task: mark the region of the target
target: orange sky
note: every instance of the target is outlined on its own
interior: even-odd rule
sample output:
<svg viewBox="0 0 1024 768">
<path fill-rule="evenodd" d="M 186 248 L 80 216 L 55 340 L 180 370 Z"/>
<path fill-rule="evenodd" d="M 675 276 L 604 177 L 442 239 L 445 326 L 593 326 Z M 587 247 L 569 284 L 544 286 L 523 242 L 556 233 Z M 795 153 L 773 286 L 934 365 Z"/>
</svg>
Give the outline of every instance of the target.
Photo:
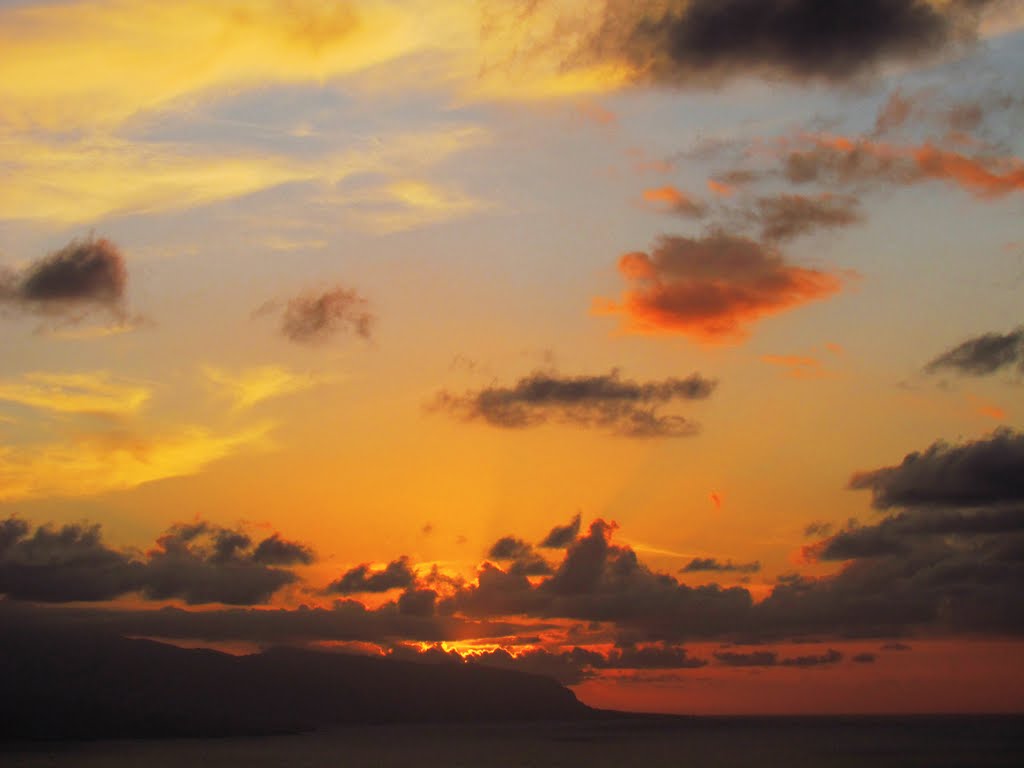
<svg viewBox="0 0 1024 768">
<path fill-rule="evenodd" d="M 812 4 L 605 1 L 223 0 L 196 3 L 0 1 L 0 338 L 0 607 L 14 621 L 112 622 L 125 633 L 237 650 L 284 642 L 408 656 L 463 652 L 469 661 L 553 673 L 594 706 L 678 712 L 1021 711 L 1024 654 L 1020 608 L 1024 442 L 1020 390 L 1024 372 L 1021 93 L 1023 15 L 1017 2 L 958 3 L 918 0 L 872 6 L 863 29 L 814 14 Z M 736 24 L 736 7 L 757 23 Z"/>
</svg>

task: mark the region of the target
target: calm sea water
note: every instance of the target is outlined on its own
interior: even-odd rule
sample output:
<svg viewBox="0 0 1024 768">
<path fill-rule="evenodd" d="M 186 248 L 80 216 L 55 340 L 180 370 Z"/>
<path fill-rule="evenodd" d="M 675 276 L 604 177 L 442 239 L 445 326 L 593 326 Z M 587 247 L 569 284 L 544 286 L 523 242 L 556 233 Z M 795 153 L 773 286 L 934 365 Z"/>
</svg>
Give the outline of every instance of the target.
<svg viewBox="0 0 1024 768">
<path fill-rule="evenodd" d="M 7 768 L 75 767 L 206 768 L 403 768 L 556 767 L 636 766 L 640 768 L 680 767 L 843 768 L 849 766 L 947 768 L 957 767 L 1024 766 L 1024 718 L 872 718 L 768 719 L 704 718 L 670 721 L 619 721 L 576 723 L 416 726 L 361 726 L 308 734 L 246 739 L 197 739 L 46 744 L 0 744 L 0 763 Z"/>
</svg>

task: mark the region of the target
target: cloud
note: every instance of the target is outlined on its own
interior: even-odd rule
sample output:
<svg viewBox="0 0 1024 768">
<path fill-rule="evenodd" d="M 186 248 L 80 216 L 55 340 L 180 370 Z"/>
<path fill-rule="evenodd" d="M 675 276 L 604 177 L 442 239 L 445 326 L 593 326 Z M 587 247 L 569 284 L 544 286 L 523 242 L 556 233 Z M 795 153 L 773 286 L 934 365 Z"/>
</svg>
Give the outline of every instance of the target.
<svg viewBox="0 0 1024 768">
<path fill-rule="evenodd" d="M 537 554 L 529 543 L 512 536 L 506 536 L 496 541 L 489 550 L 488 557 L 497 561 L 510 563 L 508 573 L 527 576 L 549 575 L 552 571 L 551 566 L 544 558 Z"/>
<path fill-rule="evenodd" d="M 802 80 L 843 81 L 874 72 L 886 63 L 928 61 L 957 44 L 971 40 L 977 34 L 980 14 L 988 4 L 985 0 L 936 4 L 925 0 L 831 0 L 825 8 L 818 0 L 669 0 L 665 2 L 610 2 L 599 34 L 589 42 L 583 57 L 626 61 L 638 80 L 676 85 L 717 84 L 729 78 L 756 75 Z"/>
<path fill-rule="evenodd" d="M 1024 165 L 1019 158 L 985 152 L 973 156 L 927 143 L 916 145 L 902 146 L 874 141 L 868 138 L 854 138 L 821 135 L 803 137 L 804 147 L 788 152 L 784 158 L 784 176 L 793 183 L 823 182 L 838 186 L 868 183 L 883 183 L 907 186 L 930 180 L 941 181 L 968 191 L 981 199 L 996 199 L 1024 189 Z"/>
<path fill-rule="evenodd" d="M 203 367 L 205 377 L 234 402 L 234 408 L 240 410 L 248 408 L 266 400 L 300 392 L 313 388 L 330 379 L 326 377 L 296 373 L 279 366 L 269 365 L 246 369 L 233 373 L 211 366 Z"/>
<path fill-rule="evenodd" d="M 981 376 L 988 375 L 1015 364 L 1020 371 L 1024 373 L 1024 326 L 1005 334 L 989 333 L 970 338 L 936 357 L 927 364 L 924 369 L 926 373 L 934 374 L 942 370 L 950 370 L 958 374 Z"/>
<path fill-rule="evenodd" d="M 784 658 L 779 658 L 777 651 L 732 652 L 728 651 L 716 652 L 713 656 L 720 665 L 733 667 L 769 667 L 773 666 L 796 667 L 807 667 L 836 664 L 843 659 L 842 654 L 834 649 L 829 649 L 821 654 L 813 654 Z"/>
<path fill-rule="evenodd" d="M 563 549 L 571 545 L 578 537 L 581 525 L 581 514 L 577 513 L 567 525 L 561 526 L 554 526 L 540 543 L 538 546 L 542 548 Z"/>
<path fill-rule="evenodd" d="M 306 292 L 285 302 L 281 316 L 281 333 L 291 341 L 303 344 L 321 344 L 341 332 L 351 332 L 363 338 L 370 338 L 375 318 L 368 308 L 370 303 L 353 289 L 338 286 L 332 289 Z M 258 309 L 256 314 L 265 314 L 279 308 L 279 303 L 271 302 Z"/>
<path fill-rule="evenodd" d="M 717 383 L 696 374 L 684 379 L 670 378 L 661 381 L 639 382 L 623 379 L 616 369 L 608 374 L 591 376 L 563 377 L 553 373 L 537 372 L 519 380 L 513 387 L 492 386 L 478 391 L 458 395 L 445 391 L 438 392 L 430 408 L 455 414 L 466 420 L 481 420 L 492 426 L 504 428 L 527 428 L 553 421 L 589 428 L 602 428 L 624 437 L 680 437 L 693 434 L 697 428 L 683 417 L 661 413 L 660 407 L 675 401 L 709 398 Z"/>
<path fill-rule="evenodd" d="M 67 413 L 129 414 L 138 411 L 151 397 L 151 388 L 141 384 L 118 381 L 105 372 L 62 374 L 39 372 L 31 372 L 22 375 L 21 379 L 0 379 L 0 400 L 11 402 L 39 409 Z"/>
<path fill-rule="evenodd" d="M 824 367 L 820 359 L 806 355 L 762 355 L 761 360 L 770 365 L 776 366 L 786 370 L 787 375 L 791 378 L 800 379 L 818 379 L 826 377 L 830 374 Z"/>
<path fill-rule="evenodd" d="M 364 174 L 380 174 L 387 178 L 399 178 L 435 165 L 455 153 L 480 144 L 485 137 L 483 130 L 471 125 L 449 124 L 412 132 L 360 139 L 344 149 L 327 150 L 311 159 L 250 150 L 242 147 L 214 152 L 194 145 L 163 142 L 130 141 L 107 137 L 48 143 L 32 138 L 0 145 L 0 161 L 6 169 L 6 184 L 0 187 L 0 218 L 38 220 L 62 223 L 91 222 L 109 215 L 147 214 L 182 210 L 236 198 L 289 183 L 310 185 L 308 205 L 322 205 L 336 211 L 339 206 L 352 206 L 359 201 L 327 193 L 345 179 Z M 394 196 L 406 188 L 396 180 L 396 193 L 388 198 L 401 203 L 399 210 L 407 217 L 442 218 L 445 211 L 423 209 L 429 199 L 407 194 L 404 203 Z"/>
<path fill-rule="evenodd" d="M 675 214 L 685 218 L 693 218 L 698 219 L 704 217 L 707 212 L 707 206 L 701 202 L 672 186 L 663 186 L 665 187 L 647 189 L 643 193 L 643 200 L 653 205 L 656 209 Z"/>
<path fill-rule="evenodd" d="M 822 229 L 843 228 L 861 221 L 858 201 L 851 197 L 826 194 L 813 198 L 800 195 L 782 194 L 759 198 L 757 202 L 756 217 L 760 225 L 762 239 L 772 242 L 788 240 Z"/>
<path fill-rule="evenodd" d="M 276 566 L 312 563 L 312 551 L 303 545 L 283 540 L 277 533 L 255 545 L 246 532 L 203 523 L 175 524 L 157 540 L 155 547 L 143 556 L 128 550 L 114 550 L 103 543 L 100 525 L 69 524 L 57 529 L 43 525 L 32 531 L 23 520 L 12 518 L 0 522 L 0 590 L 8 599 L 47 602 L 105 601 L 136 592 L 151 600 L 181 599 L 190 604 L 217 603 L 248 605 L 264 602 L 282 587 L 297 580 L 294 572 Z"/>
<path fill-rule="evenodd" d="M 77 319 L 91 311 L 101 309 L 120 319 L 124 316 L 123 301 L 127 284 L 127 271 L 123 256 L 117 247 L 109 240 L 90 238 L 83 240 L 73 240 L 67 246 L 31 263 L 19 272 L 0 272 L 0 307 L 72 319 Z"/>
<path fill-rule="evenodd" d="M 755 573 L 761 571 L 761 563 L 757 561 L 746 563 L 734 563 L 730 560 L 720 561 L 714 558 L 693 558 L 681 569 L 680 573 L 714 572 L 723 573 L 733 572 L 738 573 Z"/>
<path fill-rule="evenodd" d="M 376 234 L 386 234 L 403 231 L 456 218 L 487 209 L 489 204 L 454 188 L 416 180 L 392 181 L 380 188 L 345 193 L 331 194 L 320 201 L 327 204 L 345 206 L 348 217 L 354 224 Z"/>
<path fill-rule="evenodd" d="M 850 481 L 850 488 L 872 490 L 872 504 L 878 509 L 918 506 L 972 507 L 996 504 L 1024 502 L 1024 434 L 1000 428 L 987 437 L 957 445 L 937 441 L 924 451 L 908 454 L 899 465 L 855 474 Z"/>
<path fill-rule="evenodd" d="M 392 590 L 409 588 L 416 584 L 416 576 L 410 565 L 407 557 L 403 557 L 387 564 L 382 570 L 372 571 L 369 564 L 362 564 L 347 571 L 337 580 L 331 583 L 327 588 L 328 593 L 341 594 L 380 593 Z"/>
<path fill-rule="evenodd" d="M 869 652 L 861 652 L 851 657 L 851 661 L 861 664 L 870 663 L 874 663 L 877 659 L 877 655 Z"/>
<path fill-rule="evenodd" d="M 215 434 L 203 427 L 187 426 L 153 435 L 143 435 L 127 430 L 117 430 L 75 434 L 70 442 L 14 447 L 0 447 L 0 500 L 53 496 L 80 496 L 133 488 L 152 481 L 195 474 L 213 462 L 231 455 L 244 448 L 266 445 L 269 424 L 225 434 Z"/>
<path fill-rule="evenodd" d="M 612 301 L 595 302 L 595 310 L 600 314 L 623 315 L 625 330 L 636 333 L 667 333 L 684 335 L 702 343 L 723 343 L 743 338 L 749 326 L 761 319 L 837 293 L 842 287 L 842 280 L 835 274 L 789 264 L 777 250 L 753 240 L 718 231 L 697 239 L 674 236 L 663 236 L 650 253 L 632 252 L 621 257 L 617 268 L 630 286 L 619 304 Z"/>
</svg>

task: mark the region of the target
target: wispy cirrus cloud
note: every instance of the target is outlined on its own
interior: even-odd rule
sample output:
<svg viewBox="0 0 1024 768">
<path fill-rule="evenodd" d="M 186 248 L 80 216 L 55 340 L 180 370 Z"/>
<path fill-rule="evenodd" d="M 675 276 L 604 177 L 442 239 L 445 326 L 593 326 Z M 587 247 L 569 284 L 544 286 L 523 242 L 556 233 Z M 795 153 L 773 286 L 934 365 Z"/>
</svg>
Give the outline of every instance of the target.
<svg viewBox="0 0 1024 768">
<path fill-rule="evenodd" d="M 45 410 L 68 413 L 128 414 L 138 411 L 151 397 L 152 389 L 147 385 L 118 379 L 105 372 L 79 373 L 65 373 L 29 372 L 17 378 L 0 379 L 0 400 Z"/>
<path fill-rule="evenodd" d="M 297 373 L 277 365 L 267 365 L 231 372 L 215 366 L 204 366 L 203 373 L 206 379 L 225 396 L 233 402 L 235 410 L 243 410 L 270 399 L 304 391 L 336 379 L 336 377 L 310 374 Z"/>
<path fill-rule="evenodd" d="M 35 497 L 90 495 L 133 488 L 153 481 L 196 474 L 212 463 L 246 449 L 257 449 L 269 445 L 270 425 L 261 425 L 227 433 L 218 433 L 204 427 L 187 426 L 176 429 L 143 433 L 127 430 L 77 433 L 65 442 L 0 447 L 0 500 Z"/>
</svg>

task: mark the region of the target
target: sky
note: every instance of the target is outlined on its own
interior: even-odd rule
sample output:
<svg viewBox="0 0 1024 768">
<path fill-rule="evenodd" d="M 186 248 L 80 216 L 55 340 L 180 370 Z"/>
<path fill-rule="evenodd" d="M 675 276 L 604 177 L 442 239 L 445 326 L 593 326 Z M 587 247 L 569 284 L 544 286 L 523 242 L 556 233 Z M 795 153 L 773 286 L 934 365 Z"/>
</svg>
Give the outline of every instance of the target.
<svg viewBox="0 0 1024 768">
<path fill-rule="evenodd" d="M 266 0 L 4 2 L 0 5 L 0 518 L 0 611 L 6 621 L 101 629 L 242 653 L 282 643 L 443 663 L 486 664 L 554 675 L 595 707 L 693 713 L 1024 711 L 1024 229 L 1024 4 L 1018 0 Z"/>
</svg>

